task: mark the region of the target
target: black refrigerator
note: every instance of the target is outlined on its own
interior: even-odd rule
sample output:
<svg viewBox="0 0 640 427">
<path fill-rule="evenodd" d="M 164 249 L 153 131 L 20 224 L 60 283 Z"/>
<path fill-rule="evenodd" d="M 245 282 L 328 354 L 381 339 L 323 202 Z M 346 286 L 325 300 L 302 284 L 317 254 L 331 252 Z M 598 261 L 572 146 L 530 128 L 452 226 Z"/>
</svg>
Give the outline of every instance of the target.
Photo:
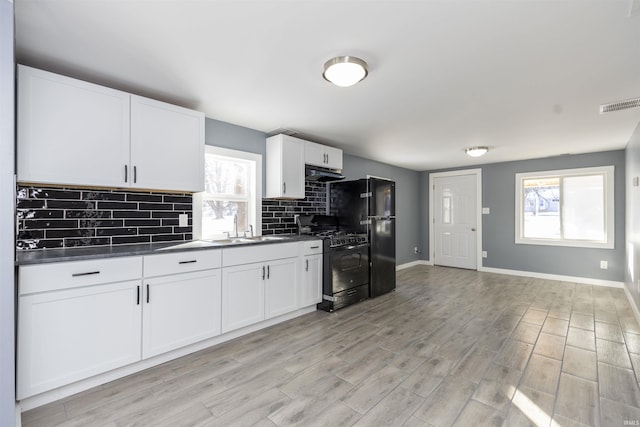
<svg viewBox="0 0 640 427">
<path fill-rule="evenodd" d="M 341 230 L 346 232 L 367 233 L 370 245 L 370 271 L 369 282 L 371 299 L 394 290 L 396 286 L 396 282 L 395 201 L 395 182 L 389 180 L 377 178 L 369 178 L 352 181 L 331 182 L 330 187 L 330 212 L 338 217 L 338 223 Z"/>
</svg>

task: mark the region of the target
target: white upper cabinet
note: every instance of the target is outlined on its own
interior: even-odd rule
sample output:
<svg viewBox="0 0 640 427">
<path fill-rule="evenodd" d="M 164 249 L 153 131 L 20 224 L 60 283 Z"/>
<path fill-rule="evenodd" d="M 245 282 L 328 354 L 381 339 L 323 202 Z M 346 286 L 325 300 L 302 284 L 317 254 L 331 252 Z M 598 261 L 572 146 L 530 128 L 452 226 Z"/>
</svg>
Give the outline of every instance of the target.
<svg viewBox="0 0 640 427">
<path fill-rule="evenodd" d="M 204 190 L 204 114 L 196 111 L 133 95 L 131 95 L 131 144 L 132 186 L 147 189 L 157 189 L 196 192 Z"/>
<path fill-rule="evenodd" d="M 343 154 L 342 150 L 324 145 L 308 141 L 305 141 L 305 163 L 311 165 L 334 169 L 342 170 L 343 166 Z"/>
<path fill-rule="evenodd" d="M 129 162 L 129 121 L 130 115 L 129 94 L 119 91 L 24 66 L 19 66 L 18 91 L 17 128 L 18 148 L 17 152 L 18 164 L 17 177 L 20 182 L 107 186 L 125 186 L 125 167 Z"/>
<path fill-rule="evenodd" d="M 204 114 L 194 111 L 48 72 L 20 65 L 18 72 L 18 150 L 18 182 L 25 183 L 94 186 L 194 192 L 203 190 Z"/>
<path fill-rule="evenodd" d="M 289 136 L 280 134 L 266 139 L 266 160 L 267 164 L 266 177 L 266 198 L 272 198 L 301 199 L 305 198 L 304 165 L 304 145 L 305 141 Z"/>
</svg>

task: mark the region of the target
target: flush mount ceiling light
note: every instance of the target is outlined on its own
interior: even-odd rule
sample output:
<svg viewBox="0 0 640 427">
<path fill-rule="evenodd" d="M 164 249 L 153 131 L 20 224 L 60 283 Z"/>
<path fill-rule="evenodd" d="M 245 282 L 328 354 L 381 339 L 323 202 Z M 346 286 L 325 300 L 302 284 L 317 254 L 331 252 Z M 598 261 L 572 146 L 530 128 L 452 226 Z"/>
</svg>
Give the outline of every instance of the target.
<svg viewBox="0 0 640 427">
<path fill-rule="evenodd" d="M 640 107 L 640 98 L 633 98 L 635 99 L 624 100 L 606 104 L 600 104 L 600 114 L 604 113 L 616 111 L 633 108 Z"/>
<path fill-rule="evenodd" d="M 485 146 L 478 146 L 474 147 L 470 147 L 465 149 L 465 153 L 470 156 L 473 157 L 479 157 L 487 153 L 489 149 Z"/>
<path fill-rule="evenodd" d="M 326 61 L 323 67 L 323 77 L 328 81 L 340 87 L 348 87 L 354 85 L 365 78 L 368 74 L 367 63 L 363 60 L 359 58 L 351 56 L 339 56 Z"/>
</svg>

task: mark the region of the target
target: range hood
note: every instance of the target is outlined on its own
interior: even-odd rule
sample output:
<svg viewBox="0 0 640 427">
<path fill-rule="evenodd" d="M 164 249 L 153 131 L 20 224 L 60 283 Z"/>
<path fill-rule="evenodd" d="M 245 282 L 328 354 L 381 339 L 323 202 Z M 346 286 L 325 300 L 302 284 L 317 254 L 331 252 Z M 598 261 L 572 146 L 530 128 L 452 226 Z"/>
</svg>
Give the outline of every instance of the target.
<svg viewBox="0 0 640 427">
<path fill-rule="evenodd" d="M 305 170 L 305 176 L 306 180 L 324 182 L 341 180 L 345 178 L 339 171 L 335 170 L 317 167 L 316 166 L 306 165 Z"/>
</svg>

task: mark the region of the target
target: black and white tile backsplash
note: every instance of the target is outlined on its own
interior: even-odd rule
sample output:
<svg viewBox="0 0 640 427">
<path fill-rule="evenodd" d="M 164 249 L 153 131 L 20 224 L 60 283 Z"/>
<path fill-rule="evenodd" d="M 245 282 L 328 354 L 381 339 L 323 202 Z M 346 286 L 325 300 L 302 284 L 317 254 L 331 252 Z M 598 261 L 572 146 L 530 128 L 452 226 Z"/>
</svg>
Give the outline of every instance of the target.
<svg viewBox="0 0 640 427">
<path fill-rule="evenodd" d="M 19 186 L 17 190 L 17 250 L 25 250 L 82 246 L 93 246 L 192 240 L 192 196 L 188 194 L 145 193 L 116 190 L 69 189 L 61 188 L 30 187 Z M 178 214 L 188 213 L 189 227 L 178 227 Z"/>
<path fill-rule="evenodd" d="M 306 180 L 305 185 L 305 199 L 301 200 L 291 200 L 263 199 L 262 204 L 262 230 L 263 234 L 284 234 L 297 233 L 298 230 L 294 220 L 294 215 L 301 214 L 324 214 L 326 211 L 327 197 L 326 193 L 327 183 Z"/>
<path fill-rule="evenodd" d="M 186 241 L 192 239 L 192 194 L 179 194 L 132 192 L 117 190 L 105 190 L 19 186 L 17 190 L 17 233 L 16 250 L 30 250 L 84 246 L 96 246 L 173 241 Z M 294 214 L 325 214 L 327 200 L 325 182 L 306 181 L 306 198 L 301 200 L 262 199 L 262 234 L 297 233 Z M 189 215 L 189 227 L 178 227 L 178 216 L 181 212 Z"/>
</svg>

